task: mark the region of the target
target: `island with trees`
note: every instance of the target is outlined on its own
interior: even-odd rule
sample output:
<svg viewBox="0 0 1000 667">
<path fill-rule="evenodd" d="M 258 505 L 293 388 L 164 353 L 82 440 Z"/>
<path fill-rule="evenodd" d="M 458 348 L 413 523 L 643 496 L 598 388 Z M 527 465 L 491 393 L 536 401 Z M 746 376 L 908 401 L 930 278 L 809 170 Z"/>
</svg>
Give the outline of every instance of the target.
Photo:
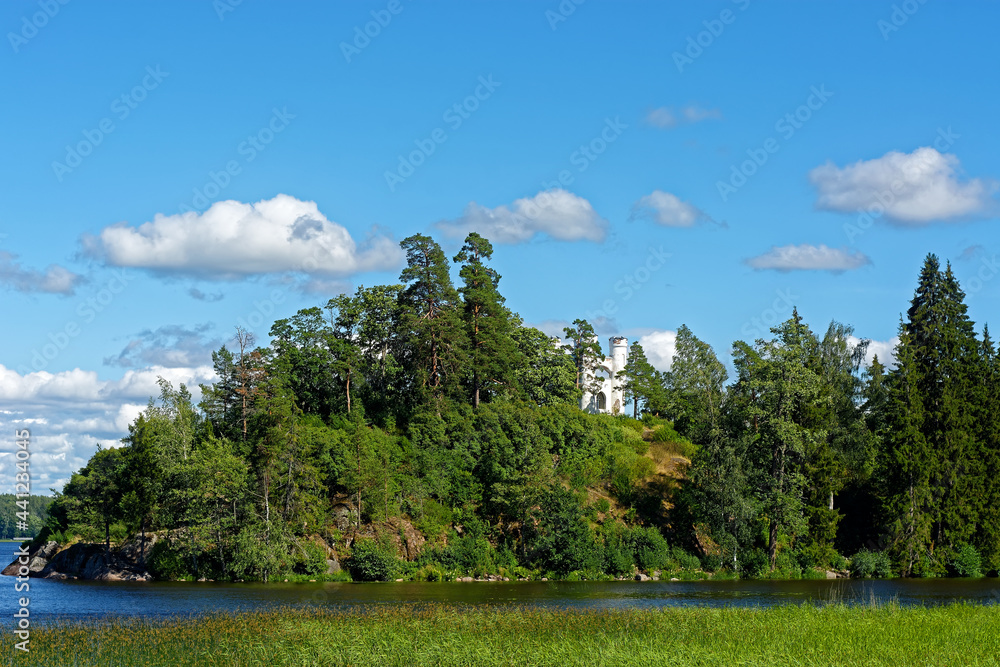
<svg viewBox="0 0 1000 667">
<path fill-rule="evenodd" d="M 48 550 L 37 575 L 58 571 L 60 554 L 89 549 L 94 558 L 126 558 L 136 570 L 158 579 L 269 580 L 305 579 L 618 578 L 672 577 L 981 576 L 1000 569 L 1000 361 L 987 327 L 977 332 L 952 269 L 927 255 L 913 298 L 900 322 L 894 364 L 865 360 L 867 343 L 838 321 L 817 334 L 795 312 L 765 339 L 732 343 L 732 378 L 710 345 L 681 325 L 670 371 L 654 370 L 639 343 L 631 343 L 626 370 L 616 378 L 634 408 L 620 415 L 587 414 L 579 400 L 601 354 L 591 323 L 577 319 L 559 341 L 525 324 L 503 299 L 489 241 L 473 232 L 451 261 L 432 238 L 418 234 L 401 241 L 407 259 L 398 284 L 363 287 L 273 323 L 266 346 L 238 328 L 233 344 L 212 354 L 218 380 L 202 387 L 197 405 L 188 389 L 160 380 L 160 395 L 134 420 L 120 447 L 99 449 L 53 500 L 33 548 Z"/>
</svg>

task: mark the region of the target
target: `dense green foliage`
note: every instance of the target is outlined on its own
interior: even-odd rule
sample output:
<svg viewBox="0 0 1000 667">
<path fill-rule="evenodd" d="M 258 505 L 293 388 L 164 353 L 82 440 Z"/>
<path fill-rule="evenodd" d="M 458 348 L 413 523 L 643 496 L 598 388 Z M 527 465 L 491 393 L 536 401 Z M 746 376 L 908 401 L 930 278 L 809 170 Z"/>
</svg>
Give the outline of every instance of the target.
<svg viewBox="0 0 1000 667">
<path fill-rule="evenodd" d="M 418 234 L 401 242 L 408 260 L 399 285 L 364 288 L 273 323 L 270 345 L 255 348 L 252 337 L 238 329 L 235 348 L 213 354 L 218 378 L 195 407 L 188 389 L 161 381 L 161 393 L 131 425 L 123 447 L 98 451 L 54 502 L 48 533 L 108 542 L 152 530 L 165 537 L 149 557 L 149 567 L 160 576 L 253 579 L 322 575 L 334 551 L 357 580 L 448 579 L 461 575 L 544 576 L 583 578 L 724 569 L 742 576 L 810 577 L 832 568 L 862 576 L 978 576 L 1000 568 L 1000 466 L 997 356 L 987 330 L 977 339 L 953 274 L 929 255 L 900 335 L 896 368 L 864 363 L 867 342 L 854 338 L 851 327 L 834 322 L 818 337 L 795 312 L 766 339 L 733 343 L 733 380 L 712 349 L 682 325 L 670 372 L 657 372 L 633 342 L 627 374 L 615 378 L 635 404 L 633 417 L 588 414 L 578 408 L 582 388 L 593 379 L 601 354 L 591 324 L 579 319 L 566 329 L 566 346 L 527 326 L 504 305 L 489 241 L 471 233 L 454 259 L 462 285 L 454 287 L 447 258 L 434 239 Z"/>
<path fill-rule="evenodd" d="M 618 610 L 582 611 L 405 605 L 356 610 L 295 610 L 159 620 L 119 620 L 58 624 L 31 630 L 31 651 L 8 664 L 47 666 L 94 665 L 347 665 L 410 666 L 419 665 L 667 665 L 900 665 L 994 665 L 1000 648 L 1000 617 L 991 606 L 956 605 L 933 607 L 811 605 L 762 608 L 667 607 L 655 610 Z"/>
</svg>

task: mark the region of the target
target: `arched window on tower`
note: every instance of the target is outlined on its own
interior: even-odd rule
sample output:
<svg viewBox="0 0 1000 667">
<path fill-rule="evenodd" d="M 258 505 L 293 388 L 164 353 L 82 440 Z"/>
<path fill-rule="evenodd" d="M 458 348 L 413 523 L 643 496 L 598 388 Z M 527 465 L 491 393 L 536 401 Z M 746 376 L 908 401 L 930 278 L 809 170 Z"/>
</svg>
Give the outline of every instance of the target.
<svg viewBox="0 0 1000 667">
<path fill-rule="evenodd" d="M 607 410 L 607 401 L 606 396 L 603 392 L 597 393 L 597 409 L 603 411 Z"/>
</svg>

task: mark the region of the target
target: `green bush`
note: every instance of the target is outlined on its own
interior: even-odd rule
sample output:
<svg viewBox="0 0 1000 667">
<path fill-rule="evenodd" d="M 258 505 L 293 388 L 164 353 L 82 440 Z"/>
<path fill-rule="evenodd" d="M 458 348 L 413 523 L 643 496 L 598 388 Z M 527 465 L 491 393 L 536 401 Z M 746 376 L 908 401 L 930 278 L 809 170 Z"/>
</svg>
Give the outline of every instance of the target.
<svg viewBox="0 0 1000 667">
<path fill-rule="evenodd" d="M 190 578 L 192 575 L 187 565 L 187 561 L 179 551 L 171 547 L 167 540 L 160 540 L 154 544 L 147 557 L 147 569 L 158 580 L 173 580 Z"/>
<path fill-rule="evenodd" d="M 452 510 L 433 499 L 425 499 L 421 506 L 421 515 L 413 522 L 417 529 L 429 540 L 435 540 L 450 526 L 454 518 Z"/>
<path fill-rule="evenodd" d="M 701 566 L 704 571 L 712 572 L 716 572 L 722 568 L 722 560 L 721 556 L 713 554 L 709 554 L 701 557 Z"/>
<path fill-rule="evenodd" d="M 632 530 L 632 535 L 635 563 L 639 569 L 648 572 L 666 569 L 671 559 L 671 550 L 667 542 L 658 529 L 651 527 L 637 527 Z M 694 568 L 698 567 L 697 563 Z"/>
<path fill-rule="evenodd" d="M 679 564 L 682 569 L 689 570 L 695 570 L 701 568 L 701 563 L 698 557 L 683 550 L 681 547 L 676 546 L 671 549 L 671 557 Z"/>
<path fill-rule="evenodd" d="M 768 571 L 769 567 L 769 559 L 766 553 L 758 547 L 744 552 L 738 559 L 741 576 L 745 578 L 753 578 L 760 577 Z"/>
<path fill-rule="evenodd" d="M 863 548 L 850 559 L 850 573 L 853 578 L 889 578 L 893 576 L 893 570 L 891 561 L 885 552 L 873 552 Z"/>
<path fill-rule="evenodd" d="M 607 524 L 602 530 L 604 540 L 603 559 L 603 570 L 612 576 L 622 576 L 629 575 L 633 572 L 634 554 L 631 542 L 625 528 L 616 524 Z"/>
<path fill-rule="evenodd" d="M 949 563 L 949 575 L 959 577 L 979 578 L 983 576 L 982 565 L 982 560 L 978 551 L 971 545 L 965 544 L 958 549 L 953 555 Z"/>
<path fill-rule="evenodd" d="M 778 552 L 775 561 L 775 569 L 767 576 L 777 579 L 798 579 L 802 578 L 802 568 L 798 561 L 796 554 L 792 551 L 786 549 Z"/>
<path fill-rule="evenodd" d="M 302 540 L 296 546 L 293 563 L 293 572 L 297 574 L 310 575 L 318 575 L 325 574 L 327 569 L 327 555 L 325 550 L 314 542 L 310 541 Z"/>
<path fill-rule="evenodd" d="M 592 505 L 598 513 L 606 513 L 610 511 L 611 507 L 610 502 L 605 498 L 598 498 Z"/>
<path fill-rule="evenodd" d="M 389 545 L 370 539 L 359 539 L 354 542 L 351 555 L 345 564 L 353 579 L 357 581 L 390 581 L 393 577 L 397 560 L 395 552 Z"/>
</svg>

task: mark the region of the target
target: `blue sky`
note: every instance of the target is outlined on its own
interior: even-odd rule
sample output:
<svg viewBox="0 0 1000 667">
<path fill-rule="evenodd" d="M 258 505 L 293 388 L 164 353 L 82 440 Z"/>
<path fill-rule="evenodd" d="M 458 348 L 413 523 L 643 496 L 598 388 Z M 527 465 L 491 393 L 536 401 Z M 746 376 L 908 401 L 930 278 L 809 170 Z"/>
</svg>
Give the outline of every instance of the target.
<svg viewBox="0 0 1000 667">
<path fill-rule="evenodd" d="M 493 239 L 502 292 L 525 321 L 553 333 L 575 318 L 590 318 L 604 337 L 616 332 L 641 341 L 661 368 L 669 362 L 675 329 L 685 323 L 727 360 L 732 341 L 760 336 L 795 305 L 815 331 L 835 319 L 852 325 L 885 357 L 928 251 L 952 262 L 976 323 L 995 321 L 1000 297 L 996 195 L 998 97 L 991 73 L 1000 49 L 993 33 L 1000 9 L 989 3 L 853 2 L 468 2 L 280 3 L 249 0 L 129 3 L 38 0 L 0 4 L 3 133 L 0 141 L 0 287 L 6 318 L 0 384 L 2 428 L 33 428 L 35 489 L 58 488 L 102 443 L 113 446 L 155 389 L 157 375 L 193 386 L 211 379 L 210 354 L 243 323 L 264 343 L 271 322 L 357 286 L 397 281 L 402 264 L 397 241 L 414 233 L 430 233 L 452 255 L 469 229 Z M 13 472 L 10 455 L 0 456 L 0 490 L 10 490 Z"/>
</svg>

